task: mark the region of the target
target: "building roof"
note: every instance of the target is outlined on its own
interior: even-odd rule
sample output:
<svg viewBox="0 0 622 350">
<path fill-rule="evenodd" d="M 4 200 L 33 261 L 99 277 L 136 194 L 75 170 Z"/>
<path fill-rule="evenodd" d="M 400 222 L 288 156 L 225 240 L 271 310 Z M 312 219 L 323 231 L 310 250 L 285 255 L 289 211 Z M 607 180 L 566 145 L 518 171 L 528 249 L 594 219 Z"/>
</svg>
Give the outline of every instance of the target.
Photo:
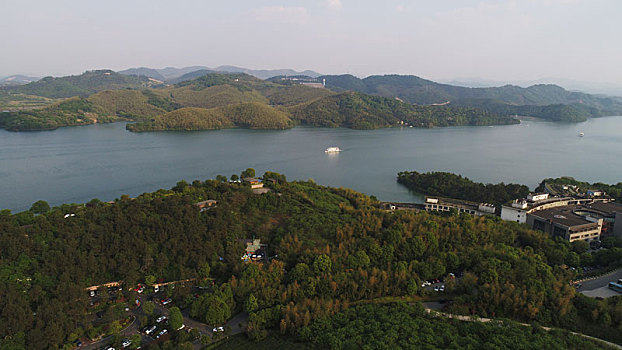
<svg viewBox="0 0 622 350">
<path fill-rule="evenodd" d="M 218 202 L 215 200 L 210 199 L 210 200 L 201 201 L 193 204 L 197 206 L 208 205 L 215 204 Z"/>
<path fill-rule="evenodd" d="M 568 227 L 579 226 L 591 224 L 598 224 L 588 220 L 584 217 L 574 213 L 574 210 L 580 209 L 580 206 L 564 206 L 562 207 L 558 207 L 532 212 L 531 215 L 547 221 L 550 221 L 554 223 Z"/>
<path fill-rule="evenodd" d="M 611 202 L 595 202 L 593 203 L 582 206 L 589 210 L 590 209 L 600 212 L 606 216 L 613 216 L 617 213 L 622 213 L 622 205 L 617 203 Z"/>
</svg>

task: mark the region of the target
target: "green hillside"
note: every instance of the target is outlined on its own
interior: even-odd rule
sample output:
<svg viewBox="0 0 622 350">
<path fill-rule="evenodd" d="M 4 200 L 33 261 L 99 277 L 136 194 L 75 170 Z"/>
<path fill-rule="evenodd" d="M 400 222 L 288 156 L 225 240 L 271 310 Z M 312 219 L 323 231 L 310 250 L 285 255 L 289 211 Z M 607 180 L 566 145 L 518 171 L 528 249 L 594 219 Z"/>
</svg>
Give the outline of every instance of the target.
<svg viewBox="0 0 622 350">
<path fill-rule="evenodd" d="M 148 122 L 128 124 L 126 127 L 128 130 L 136 132 L 153 131 L 178 130 L 182 131 L 219 129 L 233 127 L 234 125 L 232 121 L 226 117 L 222 111 L 216 108 L 210 109 L 190 107 L 185 107 L 162 115 Z"/>
<path fill-rule="evenodd" d="M 493 100 L 508 106 L 518 106 L 573 105 L 570 111 L 564 113 L 579 114 L 583 113 L 581 108 L 592 109 L 591 116 L 618 115 L 622 112 L 622 98 L 610 97 L 603 97 L 577 92 L 572 92 L 555 85 L 536 85 L 526 88 L 510 85 L 500 87 L 480 88 L 470 88 L 437 83 L 414 76 L 391 75 L 377 76 L 372 76 L 362 79 L 349 75 L 323 76 L 317 79 L 326 79 L 326 86 L 332 89 L 353 91 L 393 98 L 397 97 L 407 102 L 418 104 L 437 104 L 461 100 L 461 105 L 466 105 L 472 107 L 491 107 L 478 100 Z M 524 112 L 532 112 L 538 117 L 555 120 L 565 120 L 572 121 L 577 118 L 569 118 L 564 116 L 556 118 L 551 118 L 552 113 L 533 108 L 527 108 Z M 496 105 L 497 109 L 491 109 L 492 113 L 500 110 Z"/>
<path fill-rule="evenodd" d="M 279 84 L 281 85 L 267 87 L 261 90 L 263 94 L 267 97 L 272 105 L 291 106 L 311 101 L 315 99 L 332 95 L 336 93 L 328 89 L 316 88 L 310 87 L 298 84 L 286 85 Z"/>
<path fill-rule="evenodd" d="M 98 107 L 101 113 L 97 114 L 149 122 L 127 127 L 134 131 L 161 130 L 201 130 L 234 126 L 267 129 L 284 129 L 300 124 L 329 127 L 345 127 L 361 129 L 370 129 L 403 125 L 422 127 L 432 127 L 462 125 L 488 125 L 517 123 L 514 119 L 470 107 L 438 106 L 416 106 L 393 99 L 353 92 L 337 93 L 327 89 L 310 87 L 289 81 L 275 82 L 265 81 L 242 73 L 228 74 L 208 73 L 196 79 L 179 83 L 175 85 L 150 89 L 128 89 L 100 91 L 89 96 L 87 100 L 94 108 Z M 74 120 L 68 120 L 65 111 L 52 110 L 31 112 L 39 117 L 32 121 L 12 130 L 46 129 L 63 125 L 62 121 L 67 120 L 67 125 L 76 125 Z M 200 112 L 192 109 L 172 114 L 165 113 L 188 107 L 207 109 L 220 108 L 219 112 Z M 45 120 L 46 116 L 56 121 L 51 125 Z M 11 118 L 30 116 L 18 113 Z"/>
<path fill-rule="evenodd" d="M 460 99 L 452 101 L 451 105 L 458 106 L 468 106 L 487 110 L 497 114 L 508 115 L 528 116 L 540 118 L 558 122 L 581 122 L 590 118 L 603 117 L 603 112 L 597 108 L 578 103 L 566 104 L 536 105 L 514 105 L 505 103 L 499 100 L 491 99 Z"/>
<path fill-rule="evenodd" d="M 117 73 L 125 75 L 139 76 L 143 76 L 148 77 L 162 81 L 165 81 L 166 79 L 158 70 L 150 68 L 142 67 L 138 67 L 140 68 L 132 68 L 121 71 L 118 71 Z"/>
<path fill-rule="evenodd" d="M 153 86 L 157 86 L 158 82 L 151 80 L 146 77 L 131 76 L 119 74 L 110 70 L 96 70 L 92 71 L 88 71 L 80 75 L 75 76 L 57 77 L 46 77 L 40 80 L 21 86 L 5 88 L 7 92 L 41 96 L 52 98 L 65 98 L 77 96 L 86 97 L 97 92 L 107 90 L 114 90 L 128 88 L 141 88 Z"/>
<path fill-rule="evenodd" d="M 284 129 L 293 127 L 295 125 L 287 115 L 289 114 L 264 104 L 258 103 L 243 103 L 245 104 L 234 105 L 230 105 L 222 108 L 223 113 L 238 126 L 243 127 L 261 129 Z"/>
<path fill-rule="evenodd" d="M 370 129 L 402 125 L 412 125 L 418 127 L 435 127 L 465 125 L 492 125 L 517 123 L 518 121 L 509 117 L 504 117 L 478 109 L 444 106 L 415 106 L 393 99 L 351 92 L 347 92 L 325 97 L 303 104 L 291 107 L 292 118 L 302 124 L 326 127 L 346 127 L 358 129 Z"/>
<path fill-rule="evenodd" d="M 420 305 L 374 306 L 392 301 L 416 302 L 446 298 L 444 313 L 506 319 L 569 329 L 622 343 L 621 297 L 598 300 L 577 293 L 570 283 L 578 274 L 559 265 L 579 266 L 578 259 L 602 265 L 605 259 L 617 264 L 622 256 L 622 248 L 613 248 L 577 255 L 574 245 L 520 225 L 495 218 L 398 210 L 391 212 L 379 209 L 376 199 L 349 189 L 328 188 L 309 182 L 287 182 L 285 175 L 265 172 L 266 186 L 272 190 L 264 195 L 255 195 L 247 184 L 228 183 L 229 173 L 217 180 L 180 181 L 172 189 L 143 194 L 134 199 L 124 196 L 109 204 L 94 199 L 86 205 L 66 204 L 51 209 L 44 202 L 23 213 L 0 212 L 0 349 L 68 349 L 77 337 L 97 338 L 119 327 L 118 320 L 127 317 L 122 308 L 138 296 L 133 290 L 138 283 L 168 282 L 193 279 L 214 281 L 207 289 L 196 289 L 189 283 L 167 288 L 159 295 L 170 295 L 174 306 L 184 309 L 193 320 L 210 325 L 223 324 L 242 311 L 249 313 L 245 336 L 258 343 L 271 332 L 305 341 L 319 348 L 359 349 L 363 343 L 376 344 L 380 341 L 397 349 L 396 341 L 411 342 L 407 348 L 432 348 L 503 349 L 534 342 L 543 349 L 587 348 L 588 343 L 569 337 L 557 347 L 549 347 L 554 341 L 536 324 L 531 333 L 513 323 L 464 323 L 424 315 Z M 272 260 L 245 264 L 240 258 L 246 249 L 240 239 L 259 238 Z M 114 301 L 103 288 L 96 306 L 83 288 L 112 281 L 125 282 Z M 420 287 L 424 280 L 445 279 L 446 291 L 438 292 Z M 188 337 L 183 338 L 173 331 L 167 349 L 187 349 Z M 218 203 L 204 212 L 192 204 L 212 198 Z M 140 329 L 150 323 L 148 317 L 137 317 L 135 326 Z M 495 346 L 479 346 L 490 339 Z"/>
<path fill-rule="evenodd" d="M 88 125 L 98 122 L 110 122 L 118 119 L 104 108 L 86 99 L 78 97 L 75 97 L 41 109 L 4 113 L 0 113 L 0 127 L 12 131 L 39 130 L 49 130 L 64 126 Z"/>
<path fill-rule="evenodd" d="M 194 130 L 208 130 L 235 127 L 235 126 L 248 128 L 261 129 L 283 129 L 292 127 L 294 124 L 285 112 L 279 111 L 267 105 L 259 103 L 243 103 L 245 104 L 230 105 L 223 107 L 207 109 L 203 108 L 189 107 L 182 108 L 165 114 L 155 118 L 151 122 L 136 123 L 127 125 L 128 130 L 137 132 L 152 131 L 179 130 L 189 131 Z"/>
<path fill-rule="evenodd" d="M 150 118 L 166 113 L 165 109 L 158 107 L 151 103 L 149 96 L 137 90 L 107 90 L 88 96 L 87 100 L 105 109 L 109 114 L 122 116 L 139 119 Z"/>
<path fill-rule="evenodd" d="M 153 91 L 164 96 L 168 96 L 174 101 L 180 105 L 186 107 L 192 107 L 209 108 L 220 107 L 232 104 L 237 104 L 251 102 L 268 103 L 267 98 L 257 91 L 249 89 L 245 89 L 227 84 L 222 84 L 198 89 L 194 86 L 169 87 L 161 90 Z"/>
</svg>

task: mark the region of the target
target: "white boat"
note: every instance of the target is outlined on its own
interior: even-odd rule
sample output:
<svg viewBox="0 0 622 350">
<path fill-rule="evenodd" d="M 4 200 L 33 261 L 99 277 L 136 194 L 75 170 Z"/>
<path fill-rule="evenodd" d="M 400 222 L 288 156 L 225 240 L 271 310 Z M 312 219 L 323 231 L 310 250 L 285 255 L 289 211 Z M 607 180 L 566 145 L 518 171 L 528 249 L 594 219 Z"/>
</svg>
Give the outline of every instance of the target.
<svg viewBox="0 0 622 350">
<path fill-rule="evenodd" d="M 584 136 L 584 132 L 580 132 L 579 135 L 579 137 L 583 137 Z"/>
<path fill-rule="evenodd" d="M 331 153 L 340 152 L 341 150 L 340 148 L 336 146 L 331 146 L 333 147 L 328 147 L 325 151 L 325 153 Z"/>
</svg>

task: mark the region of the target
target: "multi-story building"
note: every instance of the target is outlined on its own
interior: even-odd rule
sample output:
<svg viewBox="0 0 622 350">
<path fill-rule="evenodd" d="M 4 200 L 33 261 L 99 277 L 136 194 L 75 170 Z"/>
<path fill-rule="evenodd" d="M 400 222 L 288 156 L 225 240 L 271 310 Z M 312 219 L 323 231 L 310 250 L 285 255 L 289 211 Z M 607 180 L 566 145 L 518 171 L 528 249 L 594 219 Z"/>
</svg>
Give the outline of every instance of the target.
<svg viewBox="0 0 622 350">
<path fill-rule="evenodd" d="M 425 211 L 443 211 L 448 212 L 453 209 L 460 213 L 466 213 L 479 216 L 484 215 L 494 215 L 496 210 L 494 205 L 487 203 L 478 203 L 455 199 L 434 197 L 425 197 Z"/>
<path fill-rule="evenodd" d="M 536 230 L 540 230 L 548 233 L 555 237 L 560 237 L 571 242 L 579 240 L 591 241 L 600 239 L 601 231 L 603 224 L 603 218 L 599 218 L 591 215 L 581 210 L 579 206 L 573 205 L 533 211 L 527 214 L 527 224 Z"/>
</svg>

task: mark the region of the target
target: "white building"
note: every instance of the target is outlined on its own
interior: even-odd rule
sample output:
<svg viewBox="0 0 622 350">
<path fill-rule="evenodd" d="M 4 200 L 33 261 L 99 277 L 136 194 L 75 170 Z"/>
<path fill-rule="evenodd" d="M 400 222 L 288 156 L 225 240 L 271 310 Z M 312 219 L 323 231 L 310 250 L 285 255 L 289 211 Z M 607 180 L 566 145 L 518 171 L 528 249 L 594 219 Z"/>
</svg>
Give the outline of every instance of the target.
<svg viewBox="0 0 622 350">
<path fill-rule="evenodd" d="M 512 202 L 511 206 L 507 206 L 503 205 L 501 211 L 501 218 L 506 221 L 514 221 L 520 223 L 526 223 L 526 219 L 528 210 L 528 205 L 526 201 L 517 199 Z"/>
<path fill-rule="evenodd" d="M 547 193 L 531 193 L 527 196 L 527 200 L 532 202 L 536 202 L 548 199 L 549 194 Z"/>
</svg>

